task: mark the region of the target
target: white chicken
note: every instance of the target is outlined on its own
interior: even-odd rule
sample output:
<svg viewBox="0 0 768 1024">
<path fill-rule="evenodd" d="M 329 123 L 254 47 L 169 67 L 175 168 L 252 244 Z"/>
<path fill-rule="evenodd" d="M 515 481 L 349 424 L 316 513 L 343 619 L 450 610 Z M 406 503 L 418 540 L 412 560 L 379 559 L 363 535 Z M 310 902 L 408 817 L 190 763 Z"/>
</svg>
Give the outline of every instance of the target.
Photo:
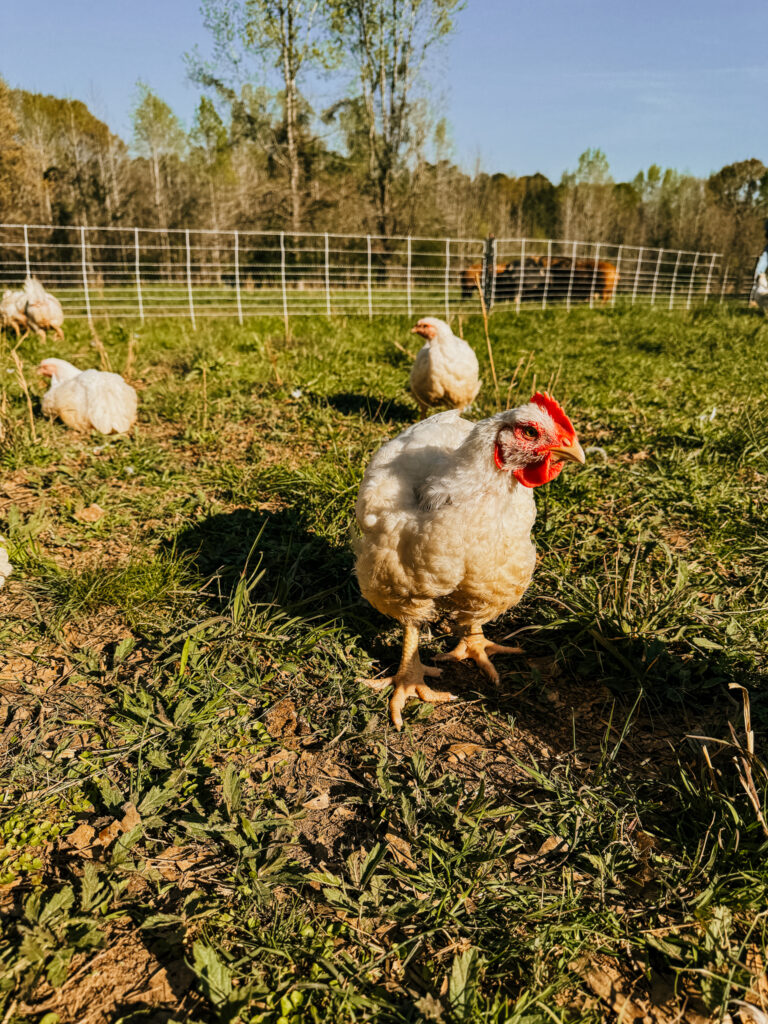
<svg viewBox="0 0 768 1024">
<path fill-rule="evenodd" d="M 137 413 L 137 393 L 119 374 L 91 369 L 82 371 L 67 361 L 55 358 L 49 358 L 42 361 L 38 367 L 38 373 L 51 378 L 51 386 L 42 399 L 42 412 L 52 418 L 58 416 L 67 426 L 79 431 L 88 431 L 94 429 L 104 434 L 127 432 L 135 421 Z"/>
<path fill-rule="evenodd" d="M 22 341 L 28 332 L 27 318 L 25 313 L 26 295 L 23 290 L 6 290 L 0 301 L 0 326 L 12 328 L 18 339 L 24 331 Z"/>
<path fill-rule="evenodd" d="M 424 316 L 411 331 L 427 339 L 415 358 L 410 375 L 410 389 L 420 408 L 422 419 L 430 407 L 446 406 L 463 411 L 475 398 L 480 388 L 478 359 L 467 342 L 454 335 L 449 325 L 438 318 Z"/>
<path fill-rule="evenodd" d="M 768 314 L 768 278 L 764 272 L 758 275 L 753 294 L 753 299 L 764 313 Z"/>
<path fill-rule="evenodd" d="M 566 461 L 584 463 L 584 454 L 568 417 L 556 401 L 545 393 L 535 393 L 529 403 L 473 424 L 452 411 L 434 415 L 385 444 L 374 456 L 365 472 L 355 509 L 359 531 L 355 571 L 364 597 L 379 611 L 398 620 L 405 629 L 400 667 L 392 678 L 365 681 L 376 689 L 395 683 L 389 709 L 395 727 L 401 729 L 403 705 L 411 695 L 430 702 L 455 699 L 448 693 L 430 689 L 423 677 L 439 675 L 441 670 L 421 664 L 418 649 L 419 626 L 445 613 L 454 621 L 460 638 L 457 648 L 440 658 L 471 659 L 496 683 L 499 677 L 488 655 L 521 651 L 487 641 L 481 627 L 520 601 L 530 582 L 535 564 L 535 550 L 530 533 L 536 515 L 533 488 L 555 479 Z"/>
<path fill-rule="evenodd" d="M 24 310 L 29 327 L 44 341 L 47 330 L 52 329 L 57 337 L 63 340 L 64 336 L 61 328 L 64 318 L 62 307 L 58 300 L 44 289 L 41 283 L 36 278 L 28 277 L 25 282 L 24 291 L 26 302 Z"/>
<path fill-rule="evenodd" d="M 0 588 L 2 588 L 10 575 L 13 573 L 13 567 L 9 560 L 8 553 L 3 544 L 3 538 L 0 536 Z"/>
</svg>

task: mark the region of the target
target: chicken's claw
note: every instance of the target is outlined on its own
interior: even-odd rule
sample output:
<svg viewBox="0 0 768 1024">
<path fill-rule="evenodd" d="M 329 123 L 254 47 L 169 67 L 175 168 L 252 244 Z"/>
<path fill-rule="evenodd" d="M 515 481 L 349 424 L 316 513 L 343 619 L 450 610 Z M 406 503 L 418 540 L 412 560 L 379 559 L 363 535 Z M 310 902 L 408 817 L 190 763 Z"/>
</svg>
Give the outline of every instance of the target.
<svg viewBox="0 0 768 1024">
<path fill-rule="evenodd" d="M 455 695 L 445 691 L 436 691 L 423 682 L 423 678 L 404 677 L 396 675 L 381 678 L 363 679 L 358 681 L 379 693 L 390 684 L 394 684 L 394 691 L 389 703 L 390 716 L 395 728 L 400 731 L 403 723 L 402 711 L 408 699 L 414 697 L 426 702 L 441 703 L 458 699 Z M 441 669 L 429 666 L 419 665 L 422 676 L 439 677 L 442 673 Z"/>
<path fill-rule="evenodd" d="M 513 647 L 497 644 L 489 640 L 481 633 L 473 633 L 463 637 L 452 651 L 441 654 L 435 656 L 435 660 L 446 660 L 459 661 L 471 658 L 477 665 L 495 684 L 499 684 L 499 674 L 491 662 L 489 656 L 497 654 L 522 654 L 523 650 L 519 647 Z"/>
<path fill-rule="evenodd" d="M 395 684 L 395 688 L 389 704 L 390 716 L 395 727 L 399 732 L 402 727 L 402 710 L 409 697 L 416 697 L 424 702 L 439 703 L 453 701 L 458 699 L 454 694 L 444 691 L 436 691 L 424 683 L 415 683 L 401 682 Z M 433 675 L 439 674 L 441 670 L 437 669 L 427 674 Z"/>
</svg>

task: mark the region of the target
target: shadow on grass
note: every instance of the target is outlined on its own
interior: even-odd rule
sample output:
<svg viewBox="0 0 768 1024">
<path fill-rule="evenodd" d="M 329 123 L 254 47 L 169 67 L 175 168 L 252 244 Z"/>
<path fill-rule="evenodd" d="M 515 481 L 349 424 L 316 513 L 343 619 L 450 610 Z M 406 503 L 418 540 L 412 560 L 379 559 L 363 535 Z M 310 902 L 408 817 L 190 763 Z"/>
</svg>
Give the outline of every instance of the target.
<svg viewBox="0 0 768 1024">
<path fill-rule="evenodd" d="M 374 396 L 348 392 L 343 392 L 327 396 L 313 396 L 315 400 L 325 402 L 330 406 L 345 415 L 361 415 L 373 421 L 409 424 L 416 422 L 418 415 L 417 410 L 394 399 L 379 398 Z"/>
<path fill-rule="evenodd" d="M 231 602 L 243 573 L 257 574 L 259 578 L 253 592 L 254 599 L 276 604 L 287 614 L 318 622 L 335 620 L 345 627 L 368 636 L 376 635 L 371 610 L 362 599 L 354 575 L 354 556 L 350 546 L 337 546 L 307 529 L 301 510 L 296 507 L 269 512 L 245 509 L 213 515 L 177 535 L 174 542 L 175 550 L 186 557 L 202 577 L 214 581 L 208 592 L 212 602 L 221 607 Z"/>
</svg>

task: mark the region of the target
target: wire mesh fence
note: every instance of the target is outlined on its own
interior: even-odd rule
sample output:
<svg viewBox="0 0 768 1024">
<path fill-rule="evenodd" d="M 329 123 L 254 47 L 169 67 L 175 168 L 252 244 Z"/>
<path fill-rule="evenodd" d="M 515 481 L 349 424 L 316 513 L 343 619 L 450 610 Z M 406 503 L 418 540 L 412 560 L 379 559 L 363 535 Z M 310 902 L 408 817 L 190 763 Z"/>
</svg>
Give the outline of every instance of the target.
<svg viewBox="0 0 768 1024">
<path fill-rule="evenodd" d="M 182 316 L 192 320 L 212 316 L 249 317 L 253 316 L 427 314 L 450 316 L 454 311 L 479 312 L 481 289 L 489 306 L 518 311 L 560 305 L 613 306 L 617 301 L 683 307 L 731 294 L 722 255 L 589 242 L 533 239 L 466 239 L 268 232 L 48 226 L 4 224 L 0 226 L 0 288 L 18 288 L 26 276 L 35 276 L 60 299 L 67 318 L 155 317 Z"/>
</svg>

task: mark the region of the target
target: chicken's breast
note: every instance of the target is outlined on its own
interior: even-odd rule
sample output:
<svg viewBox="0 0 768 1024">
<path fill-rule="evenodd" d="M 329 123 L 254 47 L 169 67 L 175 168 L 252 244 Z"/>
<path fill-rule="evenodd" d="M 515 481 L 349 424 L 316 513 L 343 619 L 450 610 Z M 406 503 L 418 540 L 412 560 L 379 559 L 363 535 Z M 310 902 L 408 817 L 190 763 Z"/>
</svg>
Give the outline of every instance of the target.
<svg viewBox="0 0 768 1024">
<path fill-rule="evenodd" d="M 420 350 L 411 369 L 410 386 L 415 398 L 424 405 L 431 406 L 445 404 L 462 409 L 473 401 L 480 389 L 478 360 L 472 348 L 462 339 L 452 336 L 439 342 L 428 342 Z"/>
<path fill-rule="evenodd" d="M 435 415 L 404 432 L 377 452 L 365 473 L 357 504 L 357 519 L 361 534 L 357 546 L 356 572 L 364 597 L 380 611 L 401 621 L 424 621 L 446 611 L 462 622 L 489 621 L 518 601 L 529 584 L 535 562 L 535 551 L 529 535 L 536 514 L 532 491 L 510 483 L 507 474 L 482 475 L 471 447 L 463 444 L 476 427 L 453 411 Z"/>
</svg>

